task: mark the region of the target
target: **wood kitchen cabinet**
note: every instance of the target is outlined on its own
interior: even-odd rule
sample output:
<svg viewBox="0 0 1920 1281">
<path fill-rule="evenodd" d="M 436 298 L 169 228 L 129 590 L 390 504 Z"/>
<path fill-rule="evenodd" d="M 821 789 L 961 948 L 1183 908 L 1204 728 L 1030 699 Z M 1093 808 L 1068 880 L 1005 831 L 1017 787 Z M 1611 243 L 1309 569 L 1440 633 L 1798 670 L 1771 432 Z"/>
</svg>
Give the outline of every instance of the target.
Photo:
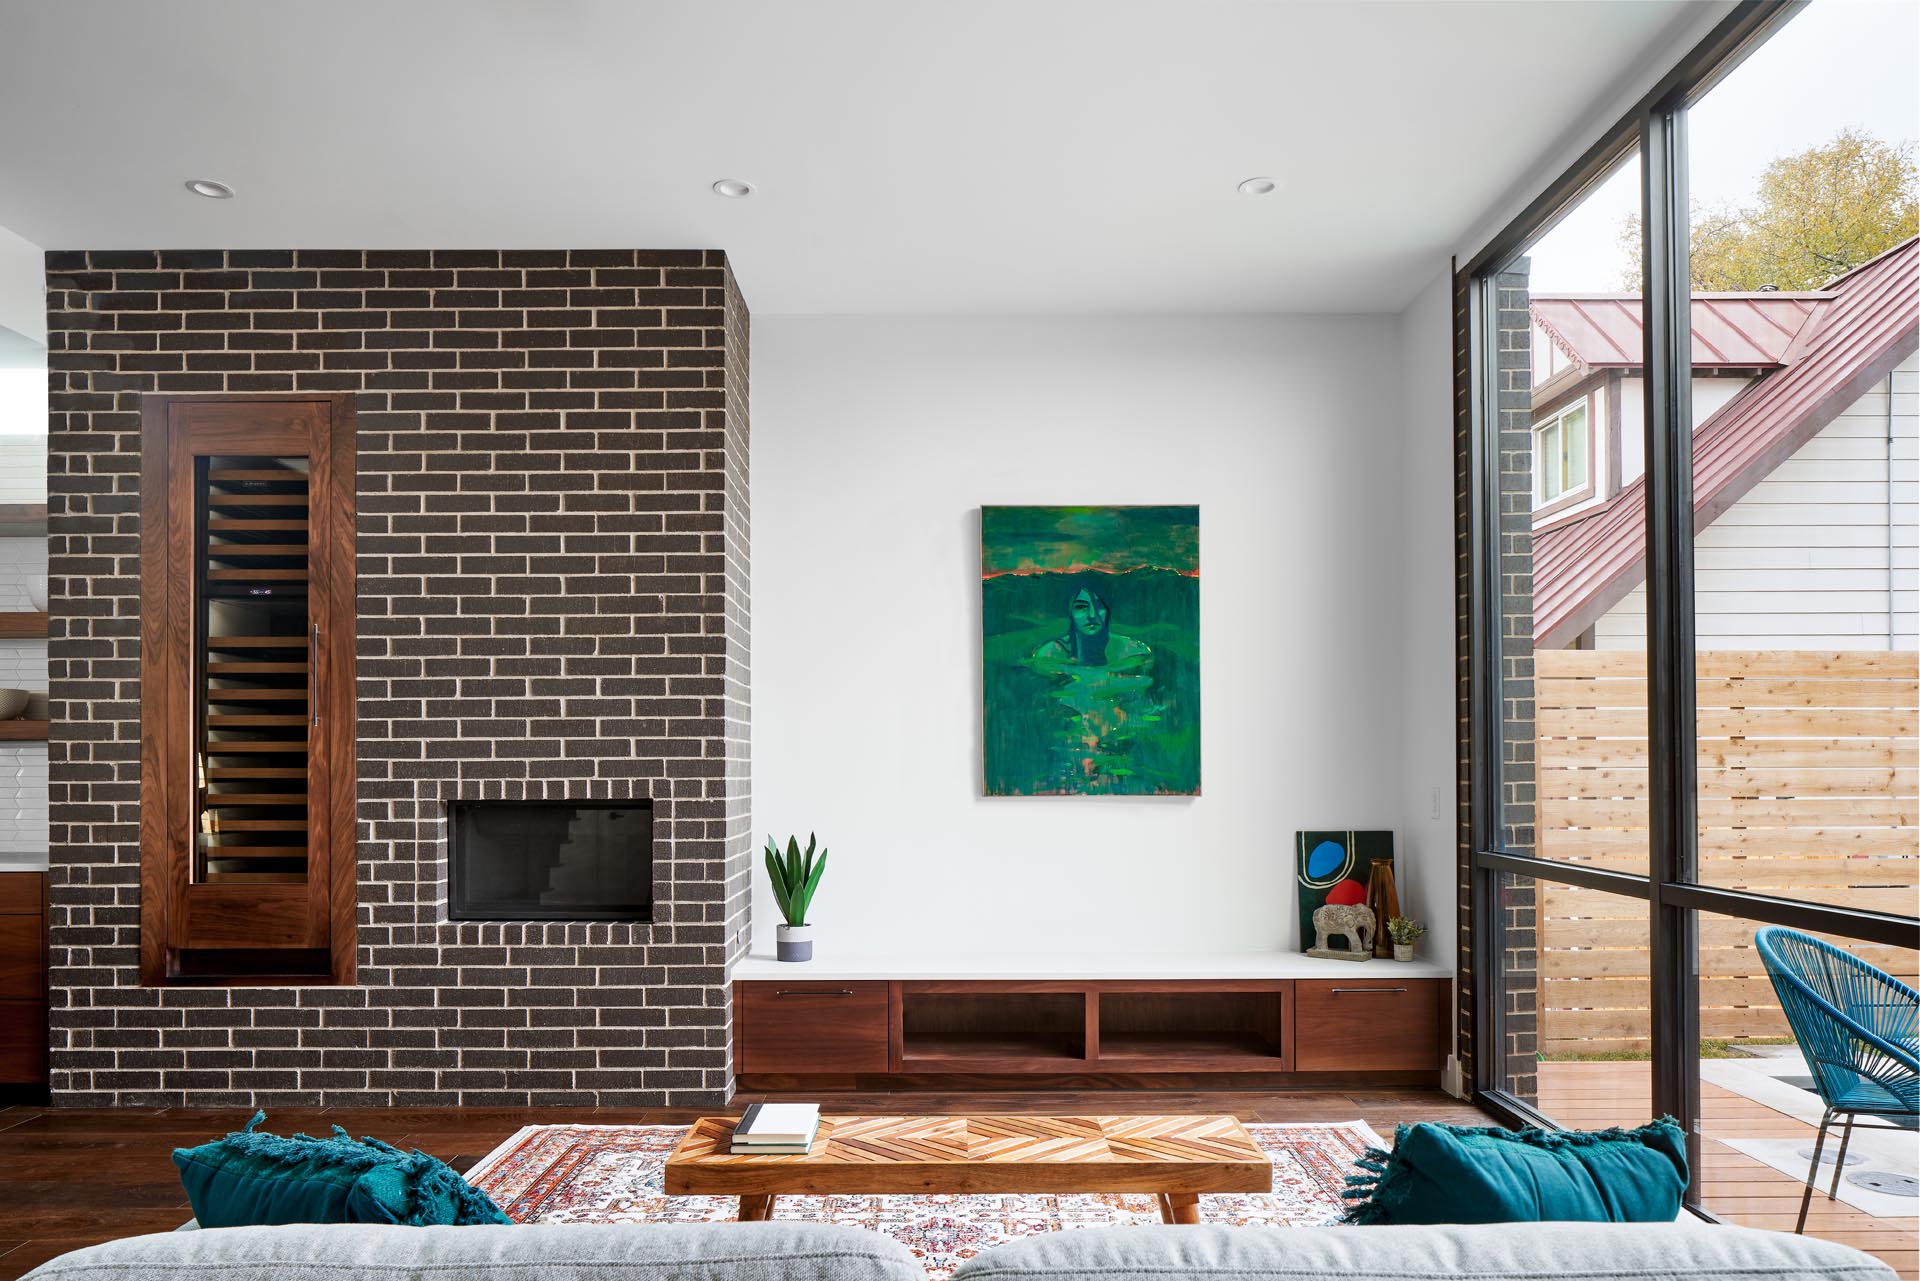
<svg viewBox="0 0 1920 1281">
<path fill-rule="evenodd" d="M 44 902 L 46 875 L 36 871 L 0 871 L 0 1086 L 7 1091 L 44 1092 L 48 1079 L 48 1006 L 45 958 Z"/>
<path fill-rule="evenodd" d="M 195 397 L 149 395 L 143 401 L 141 493 L 142 976 L 145 983 L 351 982 L 354 968 L 355 875 L 354 752 L 354 410 L 348 396 Z"/>
</svg>

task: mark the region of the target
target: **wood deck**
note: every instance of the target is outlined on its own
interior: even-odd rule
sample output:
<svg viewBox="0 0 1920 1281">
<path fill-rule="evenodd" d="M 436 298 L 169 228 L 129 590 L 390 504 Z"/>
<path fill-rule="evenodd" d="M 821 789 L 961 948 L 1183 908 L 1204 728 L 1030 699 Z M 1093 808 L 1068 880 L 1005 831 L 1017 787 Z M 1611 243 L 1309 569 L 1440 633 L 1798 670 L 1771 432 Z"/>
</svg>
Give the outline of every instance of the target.
<svg viewBox="0 0 1920 1281">
<path fill-rule="evenodd" d="M 1702 1162 L 1703 1205 L 1726 1221 L 1787 1232 L 1794 1230 L 1804 1184 L 1716 1141 L 1714 1137 L 1814 1139 L 1815 1127 L 1704 1080 L 1701 1087 L 1704 1124 Z M 1650 1064 L 1644 1061 L 1540 1063 L 1540 1109 L 1567 1127 L 1588 1128 L 1646 1124 L 1650 1114 Z M 1850 1245 L 1881 1258 L 1907 1281 L 1920 1279 L 1920 1240 L 1915 1219 L 1881 1219 L 1816 1192 L 1808 1215 L 1807 1234 Z"/>
</svg>

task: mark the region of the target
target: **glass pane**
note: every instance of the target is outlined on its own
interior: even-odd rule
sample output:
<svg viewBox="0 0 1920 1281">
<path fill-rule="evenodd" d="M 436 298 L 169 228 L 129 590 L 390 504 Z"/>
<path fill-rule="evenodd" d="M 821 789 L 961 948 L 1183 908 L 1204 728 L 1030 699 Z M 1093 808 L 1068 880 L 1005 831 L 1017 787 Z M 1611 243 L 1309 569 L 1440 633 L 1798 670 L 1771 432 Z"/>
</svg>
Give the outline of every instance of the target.
<svg viewBox="0 0 1920 1281">
<path fill-rule="evenodd" d="M 1589 459 L 1589 447 L 1587 413 L 1585 406 L 1581 405 L 1567 412 L 1561 423 L 1564 488 L 1568 490 L 1578 489 L 1587 483 Z"/>
<path fill-rule="evenodd" d="M 199 720 L 201 739 L 196 771 L 198 848 L 192 871 L 196 884 L 302 884 L 308 873 L 308 758 L 312 723 L 308 593 L 308 460 L 302 457 L 219 456 L 198 458 L 196 532 L 201 638 Z"/>
<path fill-rule="evenodd" d="M 1786 898 L 1914 915 L 1920 895 L 1920 662 L 1916 655 L 1916 398 L 1920 390 L 1911 336 L 1920 308 L 1916 228 L 1920 7 L 1814 0 L 1690 110 L 1691 265 L 1700 867 L 1701 882 Z"/>
<path fill-rule="evenodd" d="M 1814 1023 L 1796 1010 L 1791 1024 L 1754 944 L 1755 924 L 1705 913 L 1700 917 L 1701 1135 L 1701 1200 L 1706 1209 L 1739 1224 L 1793 1232 L 1825 1104 L 1795 1028 L 1814 1038 Z M 1818 1191 L 1811 1200 L 1806 1232 L 1868 1250 L 1910 1276 L 1917 1246 L 1914 1189 L 1920 1145 L 1910 1127 L 1868 1129 L 1863 1118 L 1848 1141 L 1836 1199 L 1828 1200 L 1839 1153 L 1841 1127 L 1835 1126 L 1823 1148 Z M 1920 958 L 1914 951 L 1829 937 L 1825 939 L 1861 962 L 1914 984 Z M 1870 1024 L 1876 1016 L 1869 1001 L 1859 1001 L 1857 1010 Z M 1878 984 L 1863 984 L 1860 991 L 1873 992 Z"/>
<path fill-rule="evenodd" d="M 1640 176 L 1636 153 L 1494 279 L 1499 336 L 1493 384 L 1503 389 L 1488 455 L 1501 460 L 1498 548 L 1503 793 L 1497 843 L 1507 851 L 1644 873 L 1647 865 L 1644 610 L 1630 601 L 1632 561 L 1621 554 L 1643 526 L 1644 496 L 1641 478 L 1638 272 L 1620 246 L 1638 207 Z M 1512 475 L 1517 467 L 1536 468 L 1532 429 L 1550 424 L 1536 475 Z M 1591 397 L 1609 406 L 1602 441 L 1587 405 Z M 1562 496 L 1583 485 L 1591 492 L 1570 500 Z M 1537 499 L 1532 513 L 1522 509 L 1529 494 Z"/>
<path fill-rule="evenodd" d="M 1500 994 L 1504 1016 L 1503 1077 L 1507 1088 L 1565 1126 L 1584 1128 L 1644 1124 L 1649 1118 L 1651 1096 L 1647 905 L 1642 901 L 1503 873 L 1498 904 L 1503 967 Z"/>
<path fill-rule="evenodd" d="M 1538 492 L 1543 501 L 1549 501 L 1559 496 L 1563 490 L 1562 477 L 1562 456 L 1559 424 L 1555 422 L 1542 427 L 1537 433 L 1537 447 L 1535 455 L 1535 465 L 1538 470 Z"/>
</svg>

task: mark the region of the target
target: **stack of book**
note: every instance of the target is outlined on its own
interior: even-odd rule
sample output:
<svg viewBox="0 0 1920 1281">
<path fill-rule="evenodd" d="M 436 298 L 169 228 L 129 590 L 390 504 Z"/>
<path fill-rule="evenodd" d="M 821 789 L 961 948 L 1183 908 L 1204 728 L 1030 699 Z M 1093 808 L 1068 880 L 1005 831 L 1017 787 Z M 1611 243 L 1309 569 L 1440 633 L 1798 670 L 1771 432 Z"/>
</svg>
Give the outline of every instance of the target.
<svg viewBox="0 0 1920 1281">
<path fill-rule="evenodd" d="M 809 1152 L 820 1125 L 819 1107 L 816 1103 L 753 1104 L 744 1112 L 733 1133 L 730 1149 L 732 1155 L 769 1154 L 805 1154 Z"/>
</svg>

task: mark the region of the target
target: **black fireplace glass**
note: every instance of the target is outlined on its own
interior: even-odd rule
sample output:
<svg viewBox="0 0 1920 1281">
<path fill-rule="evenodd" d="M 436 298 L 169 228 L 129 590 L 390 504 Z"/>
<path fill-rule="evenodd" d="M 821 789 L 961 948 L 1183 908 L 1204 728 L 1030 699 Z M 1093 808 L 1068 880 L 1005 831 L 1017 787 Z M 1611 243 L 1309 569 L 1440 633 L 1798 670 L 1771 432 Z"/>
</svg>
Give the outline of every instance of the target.
<svg viewBox="0 0 1920 1281">
<path fill-rule="evenodd" d="M 531 801 L 457 800 L 450 803 L 449 917 L 458 920 L 651 920 L 653 877 L 651 801 Z"/>
</svg>

